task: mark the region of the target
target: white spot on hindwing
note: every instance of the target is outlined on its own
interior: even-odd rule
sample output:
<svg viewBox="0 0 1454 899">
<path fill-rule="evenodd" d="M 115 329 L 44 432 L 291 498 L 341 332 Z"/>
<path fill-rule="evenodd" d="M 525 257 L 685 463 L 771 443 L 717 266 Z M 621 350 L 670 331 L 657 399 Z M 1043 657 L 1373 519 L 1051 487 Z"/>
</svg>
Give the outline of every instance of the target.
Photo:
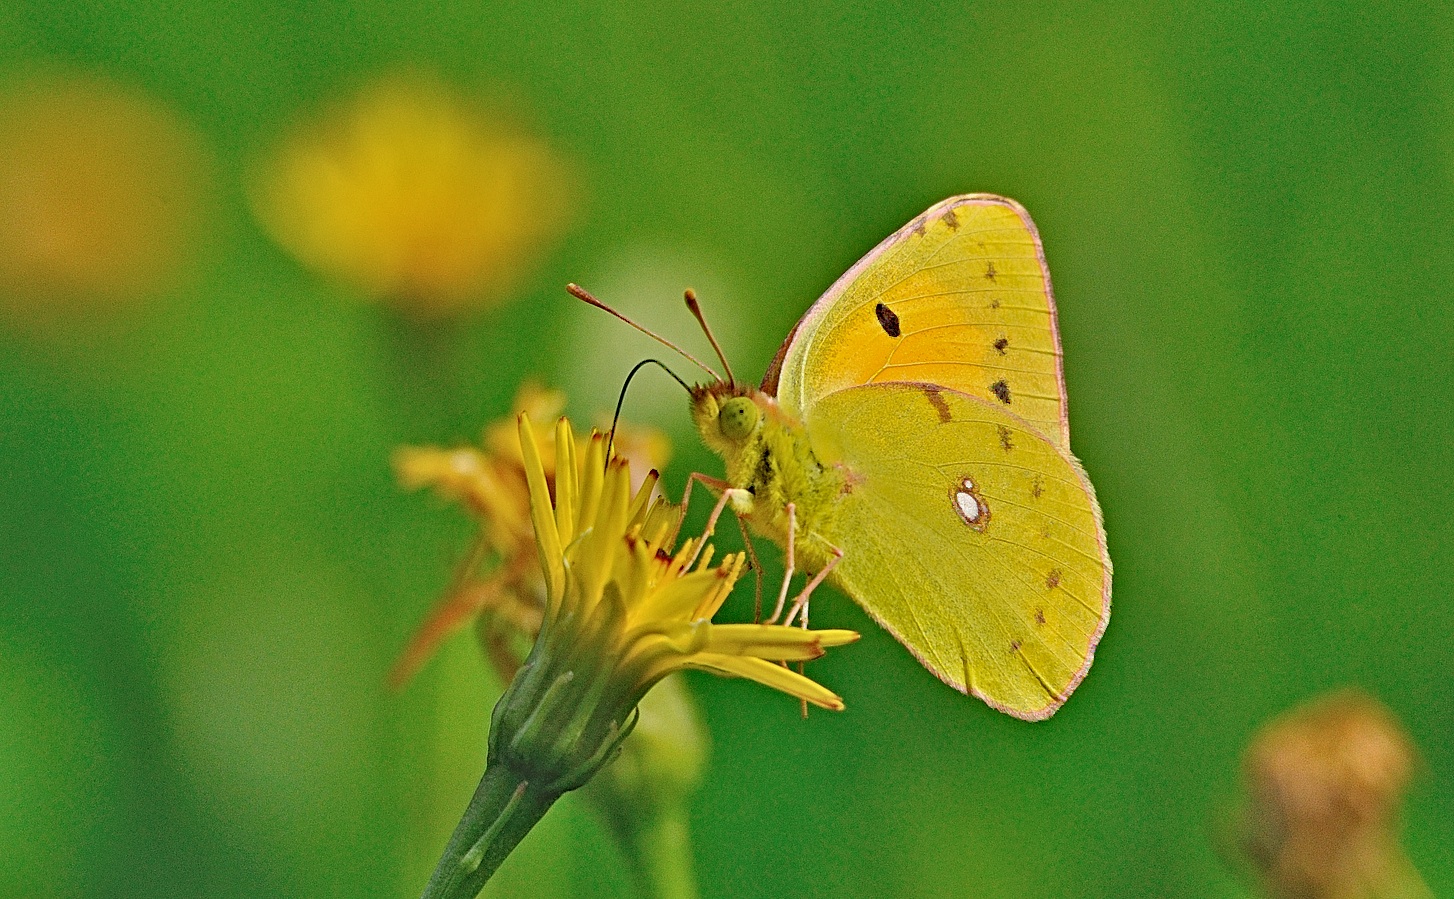
<svg viewBox="0 0 1454 899">
<path fill-rule="evenodd" d="M 990 511 L 984 499 L 978 493 L 974 483 L 970 478 L 964 477 L 951 492 L 951 499 L 954 509 L 964 523 L 977 531 L 984 531 L 990 517 Z"/>
<path fill-rule="evenodd" d="M 980 513 L 977 501 L 969 492 L 960 491 L 956 495 L 956 501 L 961 515 L 968 521 L 974 521 L 978 519 Z"/>
</svg>

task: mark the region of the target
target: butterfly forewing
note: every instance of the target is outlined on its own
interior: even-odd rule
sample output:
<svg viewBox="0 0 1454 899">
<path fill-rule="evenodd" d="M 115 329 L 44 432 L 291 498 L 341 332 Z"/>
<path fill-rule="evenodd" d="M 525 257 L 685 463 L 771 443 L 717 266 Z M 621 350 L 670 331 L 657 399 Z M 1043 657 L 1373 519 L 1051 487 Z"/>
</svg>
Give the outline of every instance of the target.
<svg viewBox="0 0 1454 899">
<path fill-rule="evenodd" d="M 1041 719 L 1054 712 L 1084 676 L 1108 617 L 1111 571 L 1099 510 L 1091 486 L 1076 460 L 1000 404 L 934 385 L 884 383 L 851 388 L 823 396 L 810 408 L 809 430 L 813 441 L 854 473 L 850 491 L 841 498 L 831 530 L 846 551 L 834 579 L 945 682 L 1019 718 Z"/>
<path fill-rule="evenodd" d="M 1053 297 L 1038 235 L 1026 211 L 1012 200 L 989 195 L 967 195 L 939 203 L 879 245 L 850 270 L 808 311 L 787 343 L 764 385 L 789 410 L 802 416 L 822 396 L 856 385 L 887 382 L 931 382 L 1002 406 L 1036 427 L 1063 451 L 1069 448 L 1060 348 Z"/>
</svg>

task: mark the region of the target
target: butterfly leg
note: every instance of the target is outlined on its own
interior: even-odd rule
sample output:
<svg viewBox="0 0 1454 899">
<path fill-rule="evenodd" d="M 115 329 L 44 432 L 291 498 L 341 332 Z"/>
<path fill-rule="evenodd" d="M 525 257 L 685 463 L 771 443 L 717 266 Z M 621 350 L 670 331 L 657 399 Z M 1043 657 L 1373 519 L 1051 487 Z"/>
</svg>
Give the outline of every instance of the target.
<svg viewBox="0 0 1454 899">
<path fill-rule="evenodd" d="M 687 567 L 694 565 L 707 541 L 715 532 L 715 528 L 724 510 L 730 502 L 734 512 L 738 517 L 740 525 L 743 509 L 751 509 L 752 496 L 750 492 L 739 488 L 735 488 L 726 482 L 697 473 L 689 475 L 687 488 L 682 501 L 682 514 L 685 515 L 693 482 L 699 480 L 711 489 L 717 489 L 722 492 L 708 520 L 706 526 Z"/>
<path fill-rule="evenodd" d="M 841 548 L 829 545 L 832 556 L 826 565 L 809 580 L 800 594 L 794 599 L 792 607 L 783 623 L 784 626 L 791 626 L 796 618 L 800 615 L 800 627 L 805 630 L 809 628 L 809 604 L 812 593 L 842 560 L 844 554 Z M 795 522 L 790 514 L 789 559 L 792 551 L 792 539 Z M 803 699 L 801 712 L 804 719 L 808 718 L 808 703 Z M 800 661 L 797 666 L 799 674 L 803 673 L 805 663 Z M 783 592 L 786 593 L 787 582 L 785 578 Z"/>
<path fill-rule="evenodd" d="M 839 547 L 829 545 L 829 549 L 832 555 L 827 564 L 808 581 L 803 590 L 794 600 L 793 604 L 784 624 L 790 626 L 796 617 L 801 613 L 801 628 L 808 628 L 808 611 L 811 594 L 831 573 L 843 559 L 844 553 Z"/>
<path fill-rule="evenodd" d="M 762 618 L 763 576 L 762 568 L 744 519 L 740 514 L 735 517 L 744 542 L 744 546 L 748 556 L 748 563 L 753 572 L 755 577 L 754 622 L 760 623 Z"/>
<path fill-rule="evenodd" d="M 693 472 L 688 477 L 681 504 L 682 517 L 685 518 L 694 484 L 700 482 L 710 490 L 716 490 L 724 493 L 731 488 L 731 484 L 724 480 L 716 478 L 697 472 Z"/>
<path fill-rule="evenodd" d="M 685 518 L 693 485 L 699 481 L 709 489 L 721 491 L 722 495 L 715 508 L 703 537 L 703 541 L 714 533 L 715 527 L 726 502 L 732 503 L 734 513 L 755 578 L 754 621 L 761 620 L 763 585 L 762 568 L 746 525 L 743 508 L 750 509 L 752 497 L 749 492 L 731 487 L 729 482 L 696 472 L 689 475 L 681 504 L 681 517 Z"/>
<path fill-rule="evenodd" d="M 785 510 L 787 515 L 788 521 L 785 557 L 785 569 L 779 595 L 772 615 L 763 624 L 775 624 L 783 612 L 789 590 L 791 579 L 795 571 L 796 513 L 795 503 L 788 503 Z"/>
</svg>

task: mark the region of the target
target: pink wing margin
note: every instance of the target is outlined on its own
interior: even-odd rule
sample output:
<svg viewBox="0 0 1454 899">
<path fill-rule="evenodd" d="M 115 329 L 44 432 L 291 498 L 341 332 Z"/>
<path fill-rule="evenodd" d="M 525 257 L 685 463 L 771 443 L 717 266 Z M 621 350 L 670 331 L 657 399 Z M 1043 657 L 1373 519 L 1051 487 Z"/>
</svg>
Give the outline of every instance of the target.
<svg viewBox="0 0 1454 899">
<path fill-rule="evenodd" d="M 1100 558 L 1104 566 L 1100 615 L 1096 630 L 1089 638 L 1085 662 L 1064 689 L 1061 696 L 1044 708 L 1026 713 L 1011 709 L 993 701 L 977 691 L 969 691 L 992 707 L 1013 717 L 1028 721 L 1039 721 L 1048 719 L 1063 706 L 1085 678 L 1093 663 L 1096 650 L 1108 626 L 1111 609 L 1111 594 L 1113 575 L 1113 566 L 1109 553 L 1101 508 L 1087 474 L 1077 458 L 1067 450 L 1064 454 L 1069 461 L 1091 501 L 1097 533 L 1097 544 Z M 944 677 L 920 659 L 921 663 L 947 683 Z"/>
<path fill-rule="evenodd" d="M 1014 212 L 1025 225 L 1034 242 L 1037 260 L 1043 274 L 1043 285 L 1049 312 L 1051 333 L 1056 354 L 1056 374 L 1058 390 L 1062 399 L 1060 411 L 1061 444 L 1069 448 L 1069 432 L 1062 348 L 1058 322 L 1058 314 L 1042 242 L 1037 229 L 1027 210 L 1015 200 L 993 194 L 979 193 L 951 197 L 934 205 L 882 241 L 838 278 L 805 313 L 789 333 L 770 363 L 759 388 L 763 392 L 774 397 L 778 395 L 783 363 L 800 334 L 811 340 L 818 322 L 830 308 L 867 269 L 910 238 L 930 221 L 944 216 L 947 212 L 965 207 L 984 206 L 1001 206 Z"/>
</svg>

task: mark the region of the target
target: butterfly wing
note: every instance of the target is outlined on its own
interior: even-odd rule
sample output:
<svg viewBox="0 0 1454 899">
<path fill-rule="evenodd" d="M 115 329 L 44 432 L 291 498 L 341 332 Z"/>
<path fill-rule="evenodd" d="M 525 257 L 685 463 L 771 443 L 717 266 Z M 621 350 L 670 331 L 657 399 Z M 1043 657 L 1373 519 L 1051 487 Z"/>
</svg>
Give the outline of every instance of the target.
<svg viewBox="0 0 1454 899">
<path fill-rule="evenodd" d="M 1028 213 L 1011 199 L 981 194 L 956 197 L 939 203 L 889 237 L 840 278 L 804 315 L 770 367 L 762 388 L 799 417 L 823 396 L 856 385 L 894 381 L 936 384 L 1002 405 L 1037 428 L 1064 452 L 1069 446 L 1060 342 L 1050 280 L 1039 238 Z"/>
<path fill-rule="evenodd" d="M 811 408 L 807 424 L 814 447 L 826 461 L 842 462 L 854 475 L 849 491 L 841 498 L 829 530 L 846 552 L 833 578 L 940 679 L 1016 717 L 1035 721 L 1052 715 L 1085 675 L 1109 616 L 1111 569 L 1100 512 L 1090 483 L 1076 460 L 999 403 L 927 384 L 885 383 L 850 388 L 821 397 Z"/>
</svg>

